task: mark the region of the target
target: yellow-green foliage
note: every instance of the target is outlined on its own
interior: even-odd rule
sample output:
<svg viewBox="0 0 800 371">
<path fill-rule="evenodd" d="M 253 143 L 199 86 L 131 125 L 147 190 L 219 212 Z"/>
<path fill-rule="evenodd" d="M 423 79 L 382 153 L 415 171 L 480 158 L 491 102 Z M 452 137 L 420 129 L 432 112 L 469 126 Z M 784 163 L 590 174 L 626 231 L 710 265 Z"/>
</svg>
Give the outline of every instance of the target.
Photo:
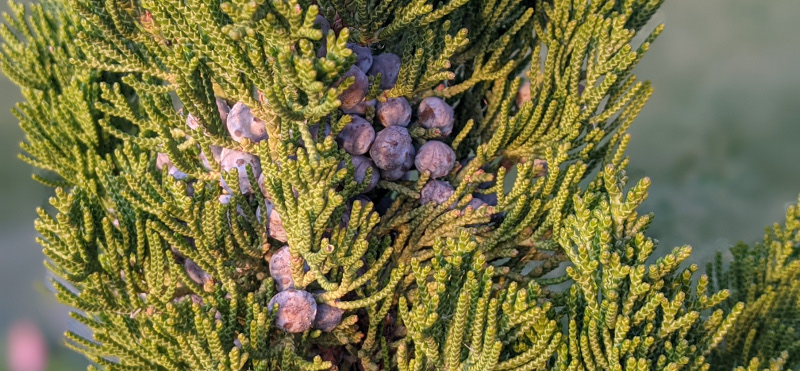
<svg viewBox="0 0 800 371">
<path fill-rule="evenodd" d="M 634 211 L 646 194 L 646 180 L 624 193 L 628 128 L 653 91 L 649 83 L 637 79 L 631 72 L 663 28 L 639 34 L 663 1 L 499 0 L 269 0 L 219 2 L 204 0 L 45 0 L 27 7 L 15 4 L 1 29 L 0 69 L 20 86 L 25 100 L 14 109 L 27 138 L 20 158 L 48 172 L 34 178 L 55 188 L 52 214 L 40 209 L 36 225 L 59 300 L 75 308 L 73 318 L 93 331 L 90 339 L 68 331 L 66 344 L 89 358 L 93 370 L 198 370 L 455 369 L 501 370 L 700 369 L 746 365 L 752 369 L 797 363 L 797 214 L 756 248 L 737 247 L 733 267 L 711 283 L 704 275 L 693 285 L 694 266 L 679 268 L 690 252 L 687 246 L 648 264 L 655 242 L 643 234 L 651 217 Z M 377 185 L 392 203 L 380 217 L 371 203 L 354 205 L 344 224 L 345 202 L 364 189 L 355 180 L 353 167 L 334 139 L 350 118 L 339 113 L 339 94 L 353 82 L 332 87 L 356 60 L 345 43 L 355 42 L 399 55 L 403 61 L 396 87 L 381 92 L 375 76 L 368 98 L 404 97 L 412 102 L 438 95 L 456 108 L 455 130 L 448 142 L 465 163 L 446 177 L 456 190 L 446 203 L 421 205 L 417 200 L 428 177 Z M 214 160 L 204 167 L 200 153 L 211 153 L 212 145 L 245 151 L 260 157 L 265 189 L 286 229 L 291 256 L 302 258 L 291 267 L 295 286 L 315 293 L 316 301 L 346 310 L 343 322 L 333 331 L 290 334 L 276 329 L 266 304 L 275 293 L 267 258 L 283 244 L 267 235 L 267 219 L 256 216 L 269 202 L 262 193 L 242 195 L 236 170 L 226 174 Z M 258 143 L 232 141 L 217 111 L 216 98 L 245 103 L 266 126 L 270 138 Z M 336 31 L 326 35 L 326 56 L 316 57 L 324 37 L 313 21 L 319 13 L 332 20 Z M 178 180 L 156 167 L 156 153 L 165 153 L 186 178 Z M 192 280 L 180 261 L 188 257 L 212 278 L 201 285 Z M 496 193 L 497 207 L 465 208 L 475 193 Z M 524 72 L 530 81 L 530 101 L 514 103 Z M 219 203 L 221 177 L 233 190 L 229 204 Z M 412 126 L 411 133 L 420 143 L 436 133 Z M 331 135 L 312 136 L 313 126 L 331 124 Z M 188 112 L 200 123 L 198 130 L 185 125 Z M 247 168 L 249 182 L 256 185 L 254 168 Z"/>
</svg>

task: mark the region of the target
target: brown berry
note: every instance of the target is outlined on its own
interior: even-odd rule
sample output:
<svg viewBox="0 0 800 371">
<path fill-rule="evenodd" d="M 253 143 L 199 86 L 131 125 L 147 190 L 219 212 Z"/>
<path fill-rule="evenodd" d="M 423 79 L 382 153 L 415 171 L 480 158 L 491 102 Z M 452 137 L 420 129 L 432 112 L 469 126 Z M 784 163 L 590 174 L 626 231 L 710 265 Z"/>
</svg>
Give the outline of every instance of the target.
<svg viewBox="0 0 800 371">
<path fill-rule="evenodd" d="M 516 103 L 518 107 L 522 107 L 523 104 L 531 100 L 531 84 L 528 79 L 524 79 L 519 88 L 516 98 Z"/>
<path fill-rule="evenodd" d="M 397 125 L 400 126 L 407 127 L 411 120 L 412 110 L 410 105 L 404 97 L 398 97 L 396 98 L 389 98 L 384 102 L 378 102 L 376 110 L 377 116 L 382 125 L 386 127 Z"/>
<path fill-rule="evenodd" d="M 278 306 L 275 318 L 275 326 L 284 331 L 291 333 L 301 333 L 310 329 L 316 316 L 317 308 L 317 303 L 310 293 L 302 290 L 288 289 L 277 294 L 269 301 L 268 307 L 269 314 L 274 310 L 276 303 Z"/>
<path fill-rule="evenodd" d="M 356 66 L 352 66 L 333 86 L 337 87 L 348 78 L 353 77 L 354 81 L 348 88 L 341 92 L 338 98 L 340 99 L 342 109 L 349 109 L 355 107 L 366 95 L 368 91 L 369 80 L 362 70 Z"/>
<path fill-rule="evenodd" d="M 342 109 L 343 112 L 347 114 L 365 116 L 369 107 L 376 107 L 376 99 L 372 99 L 367 101 L 363 100 L 353 107 L 349 109 Z"/>
<path fill-rule="evenodd" d="M 429 97 L 424 99 L 423 99 L 418 108 L 418 116 L 420 125 L 427 129 L 439 129 L 442 135 L 446 136 L 450 135 L 453 129 L 455 118 L 453 108 L 440 98 L 436 97 Z"/>
</svg>

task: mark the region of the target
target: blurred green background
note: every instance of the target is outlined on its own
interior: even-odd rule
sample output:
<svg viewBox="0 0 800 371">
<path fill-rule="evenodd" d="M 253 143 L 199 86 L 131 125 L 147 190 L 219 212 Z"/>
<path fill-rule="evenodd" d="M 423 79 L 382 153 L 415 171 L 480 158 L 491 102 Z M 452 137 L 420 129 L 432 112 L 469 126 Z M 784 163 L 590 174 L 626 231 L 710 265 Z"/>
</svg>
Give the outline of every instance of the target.
<svg viewBox="0 0 800 371">
<path fill-rule="evenodd" d="M 630 175 L 633 180 L 649 175 L 653 182 L 649 198 L 640 211 L 654 211 L 656 216 L 649 233 L 661 242 L 659 252 L 663 253 L 677 245 L 688 244 L 694 247 L 693 262 L 703 262 L 738 241 L 754 242 L 763 235 L 763 227 L 782 220 L 787 206 L 797 200 L 800 188 L 800 85 L 800 25 L 795 18 L 800 12 L 800 2 L 793 0 L 748 1 L 744 0 L 669 0 L 655 18 L 655 22 L 666 23 L 667 28 L 637 69 L 638 77 L 653 81 L 655 93 L 630 131 L 633 137 L 628 153 L 631 158 Z M 32 168 L 16 158 L 23 135 L 10 111 L 20 97 L 17 88 L 4 77 L 0 77 L 0 257 L 0 344 L 4 350 L 7 330 L 15 320 L 27 318 L 39 324 L 49 341 L 52 370 L 84 369 L 86 362 L 60 346 L 60 336 L 67 327 L 66 311 L 43 292 L 44 268 L 33 225 L 36 207 L 44 205 L 52 192 L 30 179 Z"/>
</svg>

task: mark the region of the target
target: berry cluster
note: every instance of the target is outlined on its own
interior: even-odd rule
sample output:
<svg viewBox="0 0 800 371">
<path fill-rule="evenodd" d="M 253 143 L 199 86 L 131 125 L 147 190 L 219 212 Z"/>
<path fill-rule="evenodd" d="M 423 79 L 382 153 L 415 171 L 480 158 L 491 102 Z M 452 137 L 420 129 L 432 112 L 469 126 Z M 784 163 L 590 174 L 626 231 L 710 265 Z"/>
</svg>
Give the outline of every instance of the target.
<svg viewBox="0 0 800 371">
<path fill-rule="evenodd" d="M 348 208 L 355 202 L 376 204 L 375 209 L 380 212 L 387 199 L 385 192 L 374 191 L 381 179 L 389 182 L 413 180 L 417 174 L 427 174 L 428 180 L 420 191 L 419 204 L 445 204 L 454 193 L 454 187 L 445 179 L 457 165 L 456 154 L 446 140 L 453 133 L 455 117 L 453 108 L 439 97 L 428 97 L 418 101 L 410 101 L 404 97 L 368 99 L 371 83 L 378 83 L 381 90 L 393 89 L 401 67 L 401 58 L 389 52 L 373 55 L 369 47 L 346 44 L 356 57 L 353 65 L 333 86 L 338 86 L 349 79 L 353 82 L 339 94 L 340 109 L 344 115 L 349 115 L 350 122 L 337 133 L 335 139 L 340 149 L 348 155 L 354 170 L 353 179 L 363 187 L 362 194 L 349 201 Z M 271 202 L 265 188 L 260 158 L 253 154 L 230 148 L 211 147 L 212 157 L 226 173 L 237 169 L 240 192 L 245 196 L 255 192 L 247 171 L 249 165 L 266 200 L 266 210 L 258 208 L 255 213 L 258 220 L 267 219 L 267 235 L 285 245 L 269 257 L 269 272 L 275 283 L 278 292 L 269 303 L 271 310 L 277 310 L 275 325 L 286 332 L 297 333 L 314 328 L 327 332 L 332 330 L 342 322 L 343 310 L 327 304 L 316 302 L 315 298 L 325 292 L 313 293 L 294 287 L 293 271 L 308 271 L 309 267 L 302 257 L 292 255 L 281 219 Z M 221 120 L 230 136 L 236 142 L 248 141 L 256 143 L 269 139 L 265 123 L 253 115 L 245 104 L 239 102 L 230 107 L 223 99 L 216 99 Z M 466 207 L 476 210 L 486 205 L 497 205 L 497 197 L 493 194 L 475 193 Z M 156 166 L 179 180 L 188 176 L 172 166 L 167 155 L 159 153 Z M 212 278 L 187 258 L 185 268 L 192 279 L 202 285 Z M 317 138 L 331 135 L 330 127 L 310 126 L 312 137 Z M 224 204 L 229 204 L 233 191 L 221 176 L 220 185 L 227 192 L 218 199 Z M 316 22 L 326 34 L 331 29 L 327 21 L 319 15 Z M 187 118 L 187 125 L 194 130 L 199 128 L 199 122 L 190 114 Z M 325 38 L 316 55 L 324 57 L 326 53 Z M 211 168 L 208 157 L 201 151 L 201 158 L 207 168 Z M 349 213 L 346 209 L 342 223 L 348 224 Z M 465 166 L 465 158 L 458 167 Z"/>
</svg>

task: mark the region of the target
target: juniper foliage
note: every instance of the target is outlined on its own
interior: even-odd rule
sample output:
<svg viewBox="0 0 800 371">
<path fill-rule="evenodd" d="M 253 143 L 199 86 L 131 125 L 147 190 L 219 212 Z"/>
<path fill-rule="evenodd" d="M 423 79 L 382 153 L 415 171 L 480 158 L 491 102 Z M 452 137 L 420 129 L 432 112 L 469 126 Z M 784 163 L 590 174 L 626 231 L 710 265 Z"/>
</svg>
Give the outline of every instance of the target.
<svg viewBox="0 0 800 371">
<path fill-rule="evenodd" d="M 785 229 L 775 228 L 762 245 L 736 247 L 731 268 L 693 282 L 697 266 L 679 267 L 691 250 L 684 246 L 651 263 L 656 242 L 644 235 L 652 215 L 637 215 L 636 208 L 646 196 L 647 179 L 625 191 L 627 130 L 651 94 L 652 87 L 631 72 L 664 27 L 642 31 L 663 0 L 590 1 L 572 0 L 390 0 L 175 1 L 171 0 L 44 0 L 26 7 L 13 2 L 1 30 L 1 70 L 20 87 L 25 100 L 13 110 L 26 134 L 21 158 L 44 171 L 33 178 L 55 188 L 51 212 L 40 210 L 36 225 L 58 300 L 75 308 L 72 317 L 93 331 L 92 339 L 67 331 L 66 344 L 91 360 L 90 370 L 203 370 L 454 369 L 538 370 L 780 368 L 797 362 L 797 323 L 781 318 L 798 318 L 797 209 L 792 209 Z M 367 99 L 442 97 L 456 109 L 454 136 L 445 140 L 462 162 L 444 178 L 456 189 L 443 204 L 417 202 L 430 174 L 399 181 L 381 181 L 371 195 L 388 201 L 379 215 L 375 202 L 346 204 L 365 189 L 335 138 L 351 118 L 339 112 L 339 97 L 354 81 L 340 79 L 356 61 L 348 42 L 399 55 L 403 63 L 394 87 L 380 90 L 381 75 L 371 77 Z M 283 243 L 268 234 L 269 220 L 260 214 L 269 204 L 281 217 L 293 261 L 290 274 L 296 287 L 315 293 L 316 302 L 345 310 L 341 323 L 331 332 L 312 330 L 293 335 L 276 328 L 268 302 L 276 292 L 267 262 Z M 216 100 L 245 103 L 267 128 L 268 140 L 234 142 L 217 110 Z M 206 157 L 216 146 L 257 154 L 263 175 L 263 192 L 241 193 L 240 182 L 259 183 L 253 165 L 228 172 Z M 157 167 L 157 153 L 164 153 L 185 177 L 177 180 Z M 439 136 L 439 132 L 412 124 L 408 130 L 418 144 Z M 476 194 L 496 194 L 497 206 L 465 207 Z M 188 259 L 209 276 L 199 283 L 183 268 Z M 319 14 L 332 21 L 332 32 L 324 34 L 314 22 Z M 516 102 L 524 73 L 531 86 L 522 90 L 531 99 Z M 229 188 L 230 203 L 220 203 L 221 178 Z M 198 125 L 186 126 L 188 113 Z"/>
</svg>

